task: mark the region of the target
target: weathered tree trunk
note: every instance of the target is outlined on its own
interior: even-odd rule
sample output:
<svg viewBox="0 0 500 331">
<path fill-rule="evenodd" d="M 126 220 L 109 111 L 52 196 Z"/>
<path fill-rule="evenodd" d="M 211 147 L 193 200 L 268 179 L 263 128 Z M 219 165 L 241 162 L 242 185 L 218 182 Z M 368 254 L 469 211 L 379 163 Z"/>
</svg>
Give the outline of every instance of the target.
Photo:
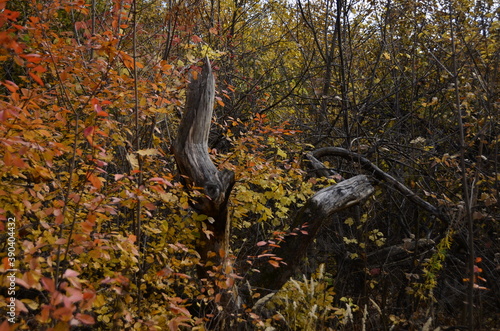
<svg viewBox="0 0 500 331">
<path fill-rule="evenodd" d="M 230 223 L 228 216 L 228 199 L 235 181 L 233 172 L 226 170 L 219 171 L 211 160 L 208 151 L 208 141 L 213 110 L 215 84 L 210 65 L 207 58 L 201 73 L 193 77 L 188 89 L 185 111 L 179 129 L 178 136 L 173 146 L 173 152 L 182 178 L 188 190 L 201 192 L 201 194 L 194 196 L 191 203 L 196 212 L 207 216 L 204 227 L 214 235 L 209 237 L 202 235 L 197 246 L 201 259 L 198 276 L 206 279 L 214 265 L 225 272 L 225 258 L 228 250 Z M 247 279 L 252 288 L 264 295 L 269 291 L 274 292 L 282 287 L 297 270 L 309 247 L 325 222 L 330 219 L 332 214 L 359 203 L 375 192 L 367 176 L 359 175 L 323 189 L 310 198 L 291 222 L 292 233 L 286 236 L 279 246 L 274 248 L 271 253 L 282 259 L 283 263 L 277 269 L 266 261 L 257 262 L 260 273 L 250 274 Z M 230 313 L 238 307 L 227 297 L 219 302 Z M 244 296 L 237 299 L 243 299 L 246 307 L 251 307 L 252 303 L 250 297 Z M 231 322 L 214 326 L 219 330 L 231 328 Z M 320 164 L 311 154 L 310 159 Z M 321 156 L 321 152 L 315 152 L 315 156 Z M 327 175 L 336 174 L 324 170 Z M 380 177 L 376 170 L 375 176 Z"/>
<path fill-rule="evenodd" d="M 281 288 L 297 270 L 307 252 L 307 249 L 314 239 L 324 223 L 330 219 L 331 215 L 341 210 L 357 204 L 364 200 L 374 192 L 374 188 L 370 183 L 367 176 L 362 175 L 358 175 L 332 186 L 327 187 L 321 190 L 308 200 L 304 206 L 299 211 L 292 224 L 292 233 L 284 237 L 284 241 L 279 244 L 280 247 L 274 249 L 271 253 L 282 259 L 286 263 L 277 268 L 272 266 L 268 263 L 262 263 L 258 268 L 260 272 L 252 275 L 250 279 L 250 284 L 254 287 L 264 289 L 260 292 L 269 291 L 275 291 Z M 264 295 L 268 293 L 260 293 Z"/>
<path fill-rule="evenodd" d="M 228 199 L 235 181 L 233 172 L 226 170 L 219 171 L 211 160 L 208 151 L 208 141 L 214 104 L 215 84 L 208 58 L 200 74 L 194 75 L 188 89 L 185 111 L 180 125 L 177 139 L 172 147 L 179 170 L 187 189 L 192 192 L 201 191 L 198 195 L 193 194 L 191 204 L 197 213 L 208 216 L 204 222 L 205 234 L 209 230 L 210 236 L 202 235 L 197 246 L 201 259 L 198 276 L 206 279 L 214 267 L 224 273 L 232 272 L 226 266 L 229 241 L 230 222 L 228 218 Z M 366 175 L 359 175 L 321 190 L 309 199 L 291 222 L 292 232 L 285 236 L 277 247 L 269 247 L 265 257 L 278 257 L 277 261 L 285 262 L 278 267 L 266 260 L 258 260 L 254 266 L 261 272 L 247 273 L 246 283 L 250 285 L 252 291 L 261 293 L 261 297 L 267 297 L 268 292 L 274 293 L 282 287 L 297 270 L 310 245 L 318 234 L 322 225 L 330 219 L 332 214 L 359 203 L 371 195 L 375 191 Z M 419 207 L 448 222 L 448 217 L 437 208 L 422 199 L 404 185 L 360 155 L 341 148 L 329 147 L 317 150 L 307 156 L 318 175 L 341 177 L 339 175 L 325 168 L 317 158 L 328 156 L 340 157 L 360 164 L 362 168 L 379 181 L 385 182 Z M 217 313 L 212 325 L 207 326 L 220 330 L 233 330 L 235 325 L 226 319 L 240 306 L 234 302 L 243 300 L 244 307 L 251 308 L 254 303 L 249 295 L 240 295 L 234 301 L 227 295 L 217 303 L 224 308 L 221 314 Z M 390 259 L 395 260 L 406 257 L 413 246 L 408 246 L 412 242 L 390 247 L 371 254 L 370 258 L 374 264 Z M 418 246 L 432 246 L 432 242 L 418 242 Z M 241 259 L 246 260 L 245 255 Z"/>
<path fill-rule="evenodd" d="M 189 190 L 201 190 L 202 196 L 194 199 L 193 206 L 197 213 L 209 216 L 205 223 L 207 230 L 214 234 L 212 238 L 202 237 L 198 245 L 198 251 L 203 265 L 198 269 L 199 276 L 205 279 L 208 266 L 206 265 L 210 256 L 214 256 L 216 263 L 221 261 L 221 257 L 226 254 L 229 236 L 229 227 L 227 205 L 230 193 L 234 183 L 234 173 L 228 170 L 219 171 L 212 162 L 208 153 L 208 141 L 214 104 L 215 84 L 209 60 L 207 58 L 200 75 L 193 76 L 187 92 L 186 106 L 179 129 L 177 138 L 173 146 L 173 150 L 177 165 L 186 185 Z"/>
</svg>

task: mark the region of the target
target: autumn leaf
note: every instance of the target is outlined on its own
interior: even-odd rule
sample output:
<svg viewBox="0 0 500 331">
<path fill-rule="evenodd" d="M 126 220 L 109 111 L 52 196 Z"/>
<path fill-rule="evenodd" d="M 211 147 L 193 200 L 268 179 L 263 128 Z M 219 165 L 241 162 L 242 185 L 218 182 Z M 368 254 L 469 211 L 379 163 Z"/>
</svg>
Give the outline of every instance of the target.
<svg viewBox="0 0 500 331">
<path fill-rule="evenodd" d="M 157 149 L 151 148 L 149 149 L 138 150 L 136 153 L 142 156 L 149 156 L 158 155 L 159 153 L 159 151 Z"/>
<path fill-rule="evenodd" d="M 87 325 L 90 325 L 95 324 L 95 320 L 91 315 L 78 313 L 75 316 L 76 319 L 83 323 Z"/>
<path fill-rule="evenodd" d="M 1 84 L 4 85 L 10 92 L 15 93 L 19 88 L 19 86 L 13 82 L 8 80 L 6 80 Z"/>
<path fill-rule="evenodd" d="M 55 291 L 55 286 L 54 282 L 51 278 L 43 277 L 41 280 L 41 282 L 45 290 L 46 290 L 50 293 L 56 292 Z"/>
<path fill-rule="evenodd" d="M 219 97 L 215 97 L 216 102 L 222 107 L 226 106 L 225 105 L 221 98 Z"/>
<path fill-rule="evenodd" d="M 83 132 L 84 136 L 87 140 L 92 146 L 94 145 L 93 138 L 94 133 L 95 129 L 95 127 L 94 126 L 90 126 L 86 128 L 85 128 Z"/>
<path fill-rule="evenodd" d="M 192 34 L 191 39 L 194 43 L 198 43 L 202 42 L 202 39 L 199 37 L 195 35 L 193 35 Z"/>
<path fill-rule="evenodd" d="M 89 174 L 88 175 L 88 179 L 92 185 L 94 187 L 98 190 L 100 190 L 102 186 L 102 182 L 100 178 L 91 173 Z"/>
<path fill-rule="evenodd" d="M 38 75 L 38 74 L 32 71 L 30 71 L 28 72 L 31 77 L 32 77 L 35 82 L 42 86 L 46 86 L 45 85 L 42 80 Z"/>
<path fill-rule="evenodd" d="M 63 275 L 63 277 L 67 278 L 70 277 L 77 277 L 80 273 L 77 272 L 71 269 L 66 269 L 66 270 Z"/>
</svg>

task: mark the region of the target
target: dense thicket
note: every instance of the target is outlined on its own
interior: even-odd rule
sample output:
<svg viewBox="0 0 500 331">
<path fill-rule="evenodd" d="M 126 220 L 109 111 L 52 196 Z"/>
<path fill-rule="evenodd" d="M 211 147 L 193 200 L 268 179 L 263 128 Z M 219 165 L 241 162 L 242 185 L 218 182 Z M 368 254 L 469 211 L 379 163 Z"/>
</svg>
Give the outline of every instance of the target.
<svg viewBox="0 0 500 331">
<path fill-rule="evenodd" d="M 314 330 L 431 329 L 451 326 L 490 330 L 500 324 L 499 162 L 500 116 L 500 7 L 492 0 L 283 1 L 235 0 L 186 1 L 126 0 L 0 0 L 0 236 L 1 330 L 134 329 L 202 330 L 214 324 L 219 313 L 240 329 Z M 202 59 L 210 58 L 216 81 L 215 109 L 210 136 L 209 156 L 220 170 L 232 170 L 236 180 L 230 199 L 231 239 L 229 252 L 213 252 L 231 260 L 231 266 L 214 265 L 207 278 L 198 279 L 195 267 L 201 263 L 196 243 L 211 236 L 207 215 L 198 215 L 192 203 L 205 195 L 201 190 L 185 190 L 186 179 L 180 176 L 171 150 L 183 113 L 188 80 L 201 76 Z M 284 267 L 282 258 L 271 253 L 287 235 L 307 235 L 307 224 L 295 229 L 292 223 L 298 211 L 317 190 L 360 173 L 372 176 L 376 193 L 364 203 L 336 214 L 322 228 L 289 282 L 266 297 L 268 288 L 251 288 L 247 281 L 261 270 Z M 249 299 L 244 305 L 228 305 L 227 293 L 237 292 Z M 15 298 L 15 324 L 8 320 L 10 298 Z M 10 292 L 10 269 L 16 269 L 15 295 Z M 398 185 L 404 185 L 413 195 L 401 193 Z M 15 247 L 15 255 L 9 255 L 9 247 Z"/>
</svg>

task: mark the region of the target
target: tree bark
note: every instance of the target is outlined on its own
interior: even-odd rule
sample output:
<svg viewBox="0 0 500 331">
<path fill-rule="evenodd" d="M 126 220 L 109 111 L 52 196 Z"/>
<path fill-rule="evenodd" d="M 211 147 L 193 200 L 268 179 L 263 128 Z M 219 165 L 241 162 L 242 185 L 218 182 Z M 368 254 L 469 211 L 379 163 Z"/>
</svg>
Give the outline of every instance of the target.
<svg viewBox="0 0 500 331">
<path fill-rule="evenodd" d="M 211 160 L 208 151 L 208 141 L 213 111 L 215 88 L 215 83 L 209 60 L 207 58 L 200 74 L 192 75 L 188 89 L 185 109 L 178 132 L 177 138 L 173 146 L 173 151 L 179 171 L 188 190 L 201 190 L 202 195 L 193 199 L 192 205 L 198 214 L 207 215 L 208 219 L 204 221 L 206 229 L 205 233 L 211 232 L 213 236 L 209 238 L 203 235 L 198 244 L 198 252 L 201 258 L 201 262 L 205 265 L 198 269 L 199 276 L 205 279 L 208 266 L 207 262 L 210 256 L 215 255 L 216 262 L 220 262 L 228 248 L 229 228 L 227 205 L 230 193 L 234 183 L 234 172 L 227 170 L 219 171 Z"/>
<path fill-rule="evenodd" d="M 385 182 L 391 187 L 397 190 L 406 198 L 421 208 L 438 218 L 449 224 L 450 221 L 448 216 L 439 209 L 421 198 L 415 193 L 403 184 L 390 175 L 379 168 L 369 160 L 358 154 L 342 148 L 334 147 L 325 147 L 314 151 L 312 154 L 314 157 L 319 158 L 326 156 L 330 156 L 341 157 L 350 161 L 360 164 L 361 167 L 371 175 L 380 181 Z"/>
<path fill-rule="evenodd" d="M 228 249 L 230 223 L 228 219 L 228 199 L 235 181 L 233 172 L 226 170 L 219 171 L 211 160 L 208 151 L 208 141 L 213 111 L 215 82 L 209 61 L 207 58 L 200 74 L 193 76 L 188 88 L 185 110 L 179 128 L 177 138 L 172 148 L 180 174 L 188 190 L 199 190 L 203 193 L 193 198 L 192 207 L 199 213 L 207 216 L 204 227 L 214 235 L 209 238 L 203 235 L 197 248 L 201 258 L 201 265 L 198 269 L 198 276 L 205 279 L 213 264 L 221 265 Z M 358 203 L 372 194 L 374 190 L 366 176 L 360 175 L 323 189 L 314 195 L 299 212 L 292 223 L 292 228 L 302 230 L 286 236 L 280 247 L 273 250 L 273 254 L 283 259 L 284 262 L 280 268 L 275 268 L 265 261 L 261 265 L 261 273 L 253 275 L 249 281 L 253 286 L 276 290 L 283 286 L 296 270 L 308 247 L 313 240 L 323 224 L 333 213 Z"/>
<path fill-rule="evenodd" d="M 364 175 L 358 175 L 332 186 L 327 187 L 321 190 L 308 200 L 298 213 L 292 224 L 293 231 L 279 244 L 280 247 L 273 249 L 269 254 L 273 254 L 284 262 L 278 269 L 265 261 L 258 265 L 259 272 L 252 275 L 249 281 L 253 288 L 261 288 L 265 291 L 274 291 L 280 289 L 296 271 L 306 253 L 309 246 L 313 241 L 324 223 L 329 220 L 331 215 L 341 210 L 357 204 L 368 197 L 374 192 L 374 188 L 370 183 L 368 177 Z"/>
</svg>

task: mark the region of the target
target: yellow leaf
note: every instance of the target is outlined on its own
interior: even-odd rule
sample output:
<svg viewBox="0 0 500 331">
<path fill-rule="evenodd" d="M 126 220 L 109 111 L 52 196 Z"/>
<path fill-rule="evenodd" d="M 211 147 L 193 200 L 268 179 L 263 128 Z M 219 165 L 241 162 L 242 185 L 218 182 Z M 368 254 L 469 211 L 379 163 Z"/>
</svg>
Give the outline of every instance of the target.
<svg viewBox="0 0 500 331">
<path fill-rule="evenodd" d="M 350 226 L 351 226 L 355 223 L 354 222 L 353 218 L 349 218 L 345 220 L 344 223 Z"/>
<path fill-rule="evenodd" d="M 145 149 L 137 151 L 136 153 L 142 156 L 150 156 L 157 155 L 159 154 L 158 150 L 153 148 L 148 148 L 150 149 Z"/>
<path fill-rule="evenodd" d="M 279 148 L 278 149 L 276 154 L 281 157 L 286 158 L 287 158 L 287 154 L 282 150 Z"/>
<path fill-rule="evenodd" d="M 35 310 L 39 308 L 39 304 L 36 302 L 32 300 L 28 299 L 22 299 L 21 301 L 30 308 L 30 309 Z"/>
<path fill-rule="evenodd" d="M 130 164 L 134 170 L 139 168 L 139 163 L 137 157 L 133 154 L 127 154 L 126 157 Z"/>
</svg>

